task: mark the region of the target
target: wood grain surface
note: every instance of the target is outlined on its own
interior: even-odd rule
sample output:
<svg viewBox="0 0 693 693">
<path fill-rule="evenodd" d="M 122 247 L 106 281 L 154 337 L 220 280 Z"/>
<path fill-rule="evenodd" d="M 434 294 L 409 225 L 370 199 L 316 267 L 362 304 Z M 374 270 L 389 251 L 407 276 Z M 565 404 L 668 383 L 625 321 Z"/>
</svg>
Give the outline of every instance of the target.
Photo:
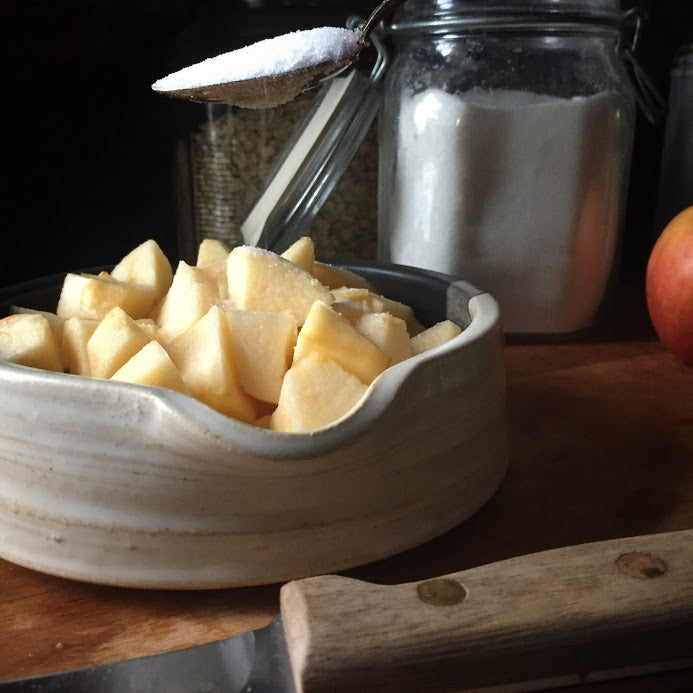
<svg viewBox="0 0 693 693">
<path fill-rule="evenodd" d="M 606 678 L 631 678 L 634 671 L 693 668 L 693 529 L 575 545 L 529 554 L 423 581 L 383 586 L 338 575 L 319 576 L 287 583 L 280 591 L 281 612 L 297 693 L 349 693 L 353 691 L 404 692 L 416 681 L 417 690 L 436 693 L 504 686 L 513 691 L 579 683 Z"/>
<path fill-rule="evenodd" d="M 509 344 L 506 349 L 511 460 L 508 474 L 498 493 L 473 517 L 446 535 L 408 552 L 347 572 L 352 577 L 387 584 L 417 581 L 532 552 L 589 541 L 693 528 L 693 369 L 685 367 L 663 349 L 642 320 L 642 306 L 637 303 L 635 312 L 619 310 L 597 334 L 570 344 Z M 278 609 L 279 585 L 218 591 L 173 592 L 120 589 L 78 583 L 47 576 L 0 561 L 0 680 L 72 668 L 170 650 L 218 639 L 266 624 Z M 693 673 L 678 674 L 671 689 L 644 680 L 642 689 L 633 684 L 608 684 L 609 690 L 688 690 L 693 683 Z"/>
</svg>

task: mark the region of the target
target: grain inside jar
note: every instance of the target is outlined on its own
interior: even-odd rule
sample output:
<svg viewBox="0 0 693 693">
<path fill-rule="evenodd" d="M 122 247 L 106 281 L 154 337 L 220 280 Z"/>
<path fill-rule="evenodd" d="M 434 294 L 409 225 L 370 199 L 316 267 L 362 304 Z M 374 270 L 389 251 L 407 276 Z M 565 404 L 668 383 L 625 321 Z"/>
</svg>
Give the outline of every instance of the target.
<svg viewBox="0 0 693 693">
<path fill-rule="evenodd" d="M 258 111 L 213 104 L 202 106 L 204 117 L 178 145 L 177 181 L 178 219 L 181 254 L 194 261 L 193 251 L 203 238 L 219 239 L 231 247 L 244 244 L 240 228 L 254 201 L 296 128 L 309 111 L 314 94 L 308 93 L 278 107 Z M 377 152 L 377 128 L 374 124 L 347 169 L 307 231 L 314 240 L 317 255 L 325 257 L 375 258 L 376 250 L 378 157 Z"/>
</svg>

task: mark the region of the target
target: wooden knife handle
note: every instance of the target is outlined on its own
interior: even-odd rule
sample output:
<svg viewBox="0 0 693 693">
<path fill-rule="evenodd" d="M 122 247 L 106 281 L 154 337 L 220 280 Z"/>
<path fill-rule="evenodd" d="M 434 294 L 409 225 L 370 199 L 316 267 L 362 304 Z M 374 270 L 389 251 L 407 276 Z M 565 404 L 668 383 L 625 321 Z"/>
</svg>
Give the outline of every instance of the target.
<svg viewBox="0 0 693 693">
<path fill-rule="evenodd" d="M 493 686 L 515 687 L 565 685 L 693 665 L 693 530 L 591 543 L 531 554 L 421 582 L 384 586 L 332 575 L 288 582 L 281 590 L 281 610 L 298 693 L 321 691 L 453 691 Z"/>
</svg>

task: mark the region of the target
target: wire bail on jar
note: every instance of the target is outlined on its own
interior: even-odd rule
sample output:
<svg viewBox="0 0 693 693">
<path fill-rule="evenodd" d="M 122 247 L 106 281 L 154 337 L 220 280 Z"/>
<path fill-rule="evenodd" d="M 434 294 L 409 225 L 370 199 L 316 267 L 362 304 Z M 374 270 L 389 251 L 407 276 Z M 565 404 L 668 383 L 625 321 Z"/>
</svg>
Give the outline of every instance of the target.
<svg viewBox="0 0 693 693">
<path fill-rule="evenodd" d="M 621 41 L 619 45 L 619 51 L 624 63 L 628 67 L 636 100 L 640 108 L 651 124 L 655 124 L 664 114 L 666 110 L 666 103 L 653 82 L 639 63 L 635 56 L 642 29 L 642 25 L 645 20 L 645 13 L 639 8 L 632 8 L 624 13 L 623 17 Z M 630 29 L 631 33 L 629 38 L 626 32 Z"/>
</svg>

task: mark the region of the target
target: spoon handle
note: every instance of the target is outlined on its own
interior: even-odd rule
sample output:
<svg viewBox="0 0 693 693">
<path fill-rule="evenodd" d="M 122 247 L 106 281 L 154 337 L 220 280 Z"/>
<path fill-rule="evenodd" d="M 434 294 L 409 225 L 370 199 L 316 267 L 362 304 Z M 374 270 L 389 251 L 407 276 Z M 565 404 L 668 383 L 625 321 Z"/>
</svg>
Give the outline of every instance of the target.
<svg viewBox="0 0 693 693">
<path fill-rule="evenodd" d="M 373 11 L 367 19 L 363 27 L 361 41 L 365 41 L 375 27 L 379 24 L 382 19 L 395 9 L 402 4 L 406 0 L 383 0 Z"/>
</svg>

